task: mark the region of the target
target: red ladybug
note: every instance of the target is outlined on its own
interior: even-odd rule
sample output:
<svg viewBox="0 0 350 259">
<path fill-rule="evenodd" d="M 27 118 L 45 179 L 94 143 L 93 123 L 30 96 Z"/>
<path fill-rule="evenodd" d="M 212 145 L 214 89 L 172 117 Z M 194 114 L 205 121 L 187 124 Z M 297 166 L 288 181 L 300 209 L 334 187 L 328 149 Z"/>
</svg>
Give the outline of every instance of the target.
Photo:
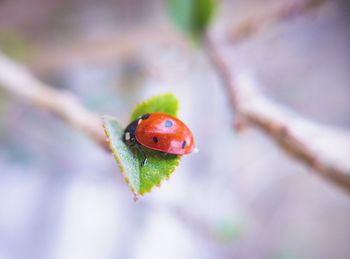
<svg viewBox="0 0 350 259">
<path fill-rule="evenodd" d="M 143 147 L 162 152 L 166 154 L 182 155 L 191 153 L 195 148 L 193 135 L 187 126 L 180 120 L 164 113 L 156 112 L 152 113 L 144 114 L 129 124 L 124 131 L 123 140 L 130 146 L 134 146 L 143 154 L 144 158 L 140 166 L 146 165 L 147 157 L 142 148 Z"/>
</svg>

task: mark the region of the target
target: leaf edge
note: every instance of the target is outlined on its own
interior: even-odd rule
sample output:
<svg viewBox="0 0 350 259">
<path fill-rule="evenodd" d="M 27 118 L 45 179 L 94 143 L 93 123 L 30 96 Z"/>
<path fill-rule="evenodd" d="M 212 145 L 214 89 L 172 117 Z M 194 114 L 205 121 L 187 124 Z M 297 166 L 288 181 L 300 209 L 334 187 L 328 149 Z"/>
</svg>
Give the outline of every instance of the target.
<svg viewBox="0 0 350 259">
<path fill-rule="evenodd" d="M 131 184 L 130 181 L 130 179 L 126 176 L 125 172 L 125 168 L 123 166 L 120 158 L 117 153 L 116 153 L 112 147 L 111 138 L 109 133 L 108 132 L 106 124 L 106 119 L 116 119 L 115 117 L 107 115 L 103 115 L 102 118 L 103 126 L 105 134 L 107 138 L 106 140 L 110 150 L 111 151 L 113 156 L 116 161 L 124 179 L 124 180 L 127 184 L 132 192 L 135 196 L 135 200 L 140 195 Z"/>
</svg>

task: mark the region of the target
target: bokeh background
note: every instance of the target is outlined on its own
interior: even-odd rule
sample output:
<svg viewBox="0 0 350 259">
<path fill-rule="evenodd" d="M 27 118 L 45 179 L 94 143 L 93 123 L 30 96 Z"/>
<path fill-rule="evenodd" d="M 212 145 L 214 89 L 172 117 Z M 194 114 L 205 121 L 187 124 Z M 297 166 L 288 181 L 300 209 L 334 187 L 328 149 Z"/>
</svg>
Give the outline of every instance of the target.
<svg viewBox="0 0 350 259">
<path fill-rule="evenodd" d="M 136 202 L 111 155 L 103 150 L 89 139 L 54 116 L 0 90 L 0 259 L 43 259 L 180 258 L 262 258 L 281 259 L 304 258 L 309 259 L 350 258 L 350 199 L 343 191 L 319 178 L 314 172 L 288 156 L 260 131 L 250 129 L 239 135 L 233 130 L 233 114 L 219 80 L 199 48 L 194 48 L 169 21 L 164 2 L 160 0 L 105 0 L 101 1 L 63 0 L 1 0 L 0 5 L 0 49 L 15 59 L 27 65 L 36 76 L 60 89 L 67 89 L 78 95 L 89 109 L 98 113 L 114 115 L 126 124 L 132 107 L 144 98 L 171 91 L 180 99 L 179 117 L 189 125 L 195 136 L 200 152 L 183 158 L 181 164 L 169 180 Z M 269 26 L 234 46 L 228 39 L 222 47 L 231 66 L 250 68 L 260 80 L 267 95 L 312 120 L 346 129 L 350 129 L 350 60 L 349 1 L 327 1 L 327 2 L 302 14 Z M 248 17 L 265 13 L 285 1 L 271 0 L 222 0 L 212 29 L 218 34 L 229 33 L 229 29 Z"/>
</svg>

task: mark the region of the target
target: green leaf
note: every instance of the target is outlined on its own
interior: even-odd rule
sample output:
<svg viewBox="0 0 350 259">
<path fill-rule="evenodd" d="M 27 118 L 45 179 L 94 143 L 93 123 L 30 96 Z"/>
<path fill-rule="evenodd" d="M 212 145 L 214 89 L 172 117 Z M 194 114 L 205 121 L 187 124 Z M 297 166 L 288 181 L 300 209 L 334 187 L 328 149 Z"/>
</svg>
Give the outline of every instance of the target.
<svg viewBox="0 0 350 259">
<path fill-rule="evenodd" d="M 148 159 L 145 165 L 141 167 L 141 162 L 143 159 L 143 155 L 134 148 L 127 146 L 123 140 L 124 127 L 117 119 L 110 116 L 104 116 L 104 126 L 110 147 L 115 158 L 126 181 L 136 196 L 142 195 L 148 192 L 155 186 L 159 186 L 164 179 L 168 179 L 179 163 L 181 157 L 169 154 L 165 156 L 162 153 L 145 148 L 144 149 Z M 155 112 L 163 112 L 173 116 L 176 116 L 178 108 L 178 102 L 175 96 L 171 94 L 165 94 L 151 98 L 145 101 L 136 106 L 131 115 L 131 121 L 146 113 Z"/>
<path fill-rule="evenodd" d="M 196 41 L 201 40 L 205 33 L 217 8 L 217 0 L 167 0 L 169 13 L 172 19 L 177 26 L 189 35 Z"/>
<path fill-rule="evenodd" d="M 178 101 L 176 97 L 172 94 L 171 93 L 167 93 L 165 94 L 153 97 L 138 104 L 133 110 L 131 114 L 130 121 L 131 122 L 138 118 L 140 116 L 147 113 L 156 112 L 162 112 L 176 117 L 177 116 L 178 108 Z"/>
</svg>

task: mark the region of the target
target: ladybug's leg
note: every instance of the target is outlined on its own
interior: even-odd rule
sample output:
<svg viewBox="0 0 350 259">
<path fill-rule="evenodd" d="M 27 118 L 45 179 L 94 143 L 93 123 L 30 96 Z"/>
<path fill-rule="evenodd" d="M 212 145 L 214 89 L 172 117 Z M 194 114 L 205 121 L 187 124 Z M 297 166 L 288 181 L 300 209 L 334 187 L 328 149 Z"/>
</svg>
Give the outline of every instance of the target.
<svg viewBox="0 0 350 259">
<path fill-rule="evenodd" d="M 135 147 L 139 150 L 138 151 L 142 153 L 143 157 L 143 161 L 141 163 L 141 167 L 142 167 L 146 164 L 147 160 L 147 158 L 146 154 L 140 145 L 139 145 L 135 143 Z"/>
</svg>

